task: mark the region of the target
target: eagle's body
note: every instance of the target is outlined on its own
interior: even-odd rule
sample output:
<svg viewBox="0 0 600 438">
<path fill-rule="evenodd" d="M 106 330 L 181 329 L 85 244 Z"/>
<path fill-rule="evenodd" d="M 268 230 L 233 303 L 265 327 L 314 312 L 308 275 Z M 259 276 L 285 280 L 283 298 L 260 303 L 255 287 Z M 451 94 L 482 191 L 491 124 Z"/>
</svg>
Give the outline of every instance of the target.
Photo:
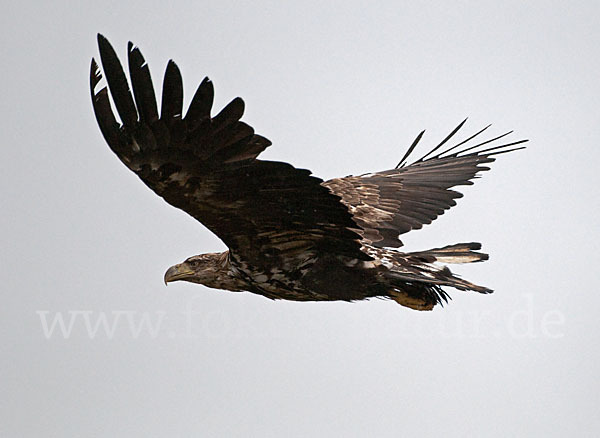
<svg viewBox="0 0 600 438">
<path fill-rule="evenodd" d="M 449 298 L 441 286 L 487 293 L 492 291 L 456 277 L 443 263 L 462 263 L 486 260 L 488 255 L 476 252 L 481 247 L 478 243 L 458 244 L 422 252 L 404 253 L 397 250 L 402 244 L 397 236 L 430 222 L 453 205 L 460 194 L 450 188 L 470 183 L 479 171 L 489 169 L 482 165 L 494 161 L 493 155 L 506 152 L 521 141 L 480 150 L 474 149 L 501 137 L 455 152 L 457 147 L 471 140 L 483 130 L 451 148 L 428 158 L 456 133 L 464 122 L 426 156 L 406 166 L 406 160 L 421 137 L 421 133 L 395 169 L 370 174 L 323 181 L 286 163 L 258 160 L 257 156 L 271 143 L 240 120 L 243 113 L 244 103 L 237 97 L 215 117 L 210 114 L 213 98 L 213 84 L 206 78 L 200 85 L 184 118 L 182 82 L 178 67 L 170 60 L 165 75 L 160 116 L 147 65 L 138 49 L 129 44 L 129 66 L 133 95 L 117 57 L 107 40 L 99 36 L 101 60 L 114 103 L 122 123 L 117 122 L 112 111 L 107 88 L 94 91 L 101 78 L 96 62 L 92 60 L 90 85 L 96 117 L 106 141 L 127 167 L 138 175 L 146 185 L 172 205 L 189 213 L 221 238 L 228 247 L 229 251 L 194 256 L 166 271 L 165 281 L 185 280 L 219 289 L 253 292 L 270 298 L 300 301 L 359 300 L 371 297 L 387 297 L 413 309 L 428 310 Z"/>
</svg>

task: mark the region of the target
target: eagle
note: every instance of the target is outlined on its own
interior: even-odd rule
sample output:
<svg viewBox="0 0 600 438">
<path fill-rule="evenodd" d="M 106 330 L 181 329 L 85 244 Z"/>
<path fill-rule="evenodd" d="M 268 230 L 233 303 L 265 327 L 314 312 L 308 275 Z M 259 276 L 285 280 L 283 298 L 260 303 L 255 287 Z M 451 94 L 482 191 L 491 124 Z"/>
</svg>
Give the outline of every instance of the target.
<svg viewBox="0 0 600 438">
<path fill-rule="evenodd" d="M 456 203 L 462 195 L 452 187 L 470 184 L 498 155 L 523 148 L 524 140 L 491 145 L 511 132 L 477 143 L 479 137 L 490 125 L 450 147 L 448 143 L 464 125 L 466 119 L 423 157 L 416 159 L 411 158 L 425 131 L 420 133 L 393 169 L 325 181 L 287 163 L 257 159 L 271 142 L 241 120 L 245 105 L 241 98 L 235 98 L 216 115 L 212 114 L 214 87 L 208 76 L 202 80 L 184 116 L 182 76 L 175 62 L 169 61 L 164 75 L 160 113 L 148 66 L 138 47 L 129 42 L 127 50 L 129 81 L 113 48 L 106 38 L 98 34 L 100 60 L 107 85 L 99 88 L 102 72 L 93 57 L 91 62 L 90 85 L 93 108 L 102 135 L 117 157 L 152 190 L 170 204 L 188 213 L 220 238 L 229 249 L 224 252 L 195 255 L 169 268 L 164 275 L 165 283 L 182 280 L 228 291 L 246 291 L 270 298 L 298 301 L 355 301 L 377 297 L 391 299 L 403 306 L 417 310 L 429 310 L 448 301 L 447 288 L 488 294 L 493 290 L 472 283 L 452 273 L 446 264 L 478 262 L 488 259 L 488 255 L 480 252 L 480 243 L 460 243 L 418 252 L 402 252 L 399 236 L 430 223 Z"/>
</svg>

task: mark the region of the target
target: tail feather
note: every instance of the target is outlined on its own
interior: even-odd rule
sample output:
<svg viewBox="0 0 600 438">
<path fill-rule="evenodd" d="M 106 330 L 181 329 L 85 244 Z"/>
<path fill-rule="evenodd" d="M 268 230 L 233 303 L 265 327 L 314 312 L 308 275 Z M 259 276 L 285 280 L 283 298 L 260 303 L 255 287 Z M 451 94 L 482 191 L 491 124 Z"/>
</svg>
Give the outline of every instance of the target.
<svg viewBox="0 0 600 438">
<path fill-rule="evenodd" d="M 431 249 L 426 251 L 408 253 L 407 255 L 423 259 L 428 262 L 435 262 L 435 261 L 443 263 L 456 264 L 478 262 L 488 260 L 488 254 L 482 253 L 475 251 L 481 249 L 481 244 L 476 242 L 469 243 L 461 243 L 447 246 L 440 248 Z"/>
<path fill-rule="evenodd" d="M 488 255 L 475 251 L 481 249 L 481 244 L 473 242 L 450 245 L 425 251 L 406 253 L 385 250 L 385 260 L 391 260 L 392 264 L 385 273 L 385 277 L 390 287 L 389 296 L 400 304 L 418 310 L 431 310 L 437 304 L 442 305 L 451 298 L 442 287 L 450 287 L 465 291 L 473 291 L 484 294 L 492 293 L 494 291 L 486 287 L 477 285 L 459 277 L 446 266 L 441 266 L 435 262 L 446 263 L 466 263 L 483 261 L 488 259 Z"/>
</svg>

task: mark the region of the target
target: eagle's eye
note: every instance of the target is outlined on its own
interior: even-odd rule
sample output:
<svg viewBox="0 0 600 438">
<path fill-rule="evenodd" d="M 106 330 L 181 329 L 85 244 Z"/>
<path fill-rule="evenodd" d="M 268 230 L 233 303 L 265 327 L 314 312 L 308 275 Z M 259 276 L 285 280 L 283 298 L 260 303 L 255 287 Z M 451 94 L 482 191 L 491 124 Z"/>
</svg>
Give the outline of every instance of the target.
<svg viewBox="0 0 600 438">
<path fill-rule="evenodd" d="M 190 260 L 186 263 L 192 268 L 196 268 L 199 264 L 199 261 L 197 260 Z"/>
</svg>

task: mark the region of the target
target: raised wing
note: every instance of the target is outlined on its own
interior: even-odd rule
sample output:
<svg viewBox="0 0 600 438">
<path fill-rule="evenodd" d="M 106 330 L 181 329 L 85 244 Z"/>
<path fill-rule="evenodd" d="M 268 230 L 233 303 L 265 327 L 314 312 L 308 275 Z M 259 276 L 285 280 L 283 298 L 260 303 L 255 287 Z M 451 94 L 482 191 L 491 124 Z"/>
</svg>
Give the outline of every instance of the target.
<svg viewBox="0 0 600 438">
<path fill-rule="evenodd" d="M 244 108 L 243 100 L 237 97 L 216 116 L 211 117 L 214 90 L 211 81 L 205 78 L 198 88 L 184 118 L 182 78 L 174 61 L 168 63 L 163 84 L 161 109 L 159 114 L 149 70 L 140 51 L 130 43 L 128 47 L 129 70 L 133 94 L 114 50 L 104 36 L 98 35 L 100 57 L 112 98 L 122 123 L 117 121 L 112 111 L 107 87 L 94 91 L 102 77 L 94 58 L 91 64 L 90 83 L 93 106 L 99 126 L 108 144 L 126 166 L 138 175 L 146 185 L 172 205 L 183 210 L 201 222 L 223 240 L 234 256 L 257 269 L 282 267 L 288 269 L 305 262 L 315 253 L 340 255 L 366 260 L 371 258 L 360 251 L 360 237 L 349 229 L 357 227 L 346 206 L 307 170 L 297 169 L 286 163 L 256 160 L 257 156 L 272 143 L 266 138 L 256 135 L 251 127 L 240 121 Z"/>
<path fill-rule="evenodd" d="M 509 135 L 512 131 L 483 142 L 455 151 L 485 131 L 489 125 L 473 135 L 450 148 L 433 155 L 456 134 L 463 125 L 465 120 L 447 136 L 444 140 L 423 157 L 406 166 L 407 160 L 424 134 L 420 133 L 396 168 L 391 170 L 358 176 L 333 179 L 322 183 L 334 193 L 342 197 L 342 201 L 348 206 L 361 230 L 357 230 L 363 237 L 363 241 L 378 247 L 401 247 L 402 243 L 397 236 L 430 223 L 452 206 L 456 205 L 455 199 L 462 197 L 461 193 L 450 189 L 455 186 L 474 184 L 471 180 L 477 177 L 478 172 L 490 169 L 485 164 L 493 162 L 496 155 L 524 148 L 516 146 L 528 140 L 521 140 L 484 148 L 480 148 Z"/>
</svg>

